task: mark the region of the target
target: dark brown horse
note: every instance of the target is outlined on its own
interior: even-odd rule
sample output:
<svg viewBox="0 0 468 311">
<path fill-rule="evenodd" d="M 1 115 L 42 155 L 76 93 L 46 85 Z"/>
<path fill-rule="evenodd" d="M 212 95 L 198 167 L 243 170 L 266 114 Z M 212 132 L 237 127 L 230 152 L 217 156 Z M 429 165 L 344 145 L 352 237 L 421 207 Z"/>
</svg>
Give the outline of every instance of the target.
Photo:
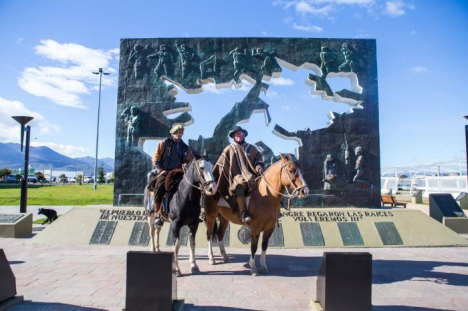
<svg viewBox="0 0 468 311">
<path fill-rule="evenodd" d="M 185 225 L 189 227 L 190 249 L 190 261 L 192 273 L 198 273 L 199 269 L 196 263 L 195 256 L 195 237 L 198 229 L 200 212 L 201 210 L 200 201 L 202 193 L 208 197 L 215 194 L 217 190 L 217 186 L 212 173 L 213 164 L 208 161 L 199 157 L 194 153 L 195 159 L 188 163 L 184 171 L 183 178 L 174 194 L 172 199 L 169 203 L 169 215 L 163 215 L 165 220 L 170 222 L 170 228 L 174 241 L 174 254 L 176 276 L 180 276 L 181 274 L 178 264 L 178 253 L 180 246 L 180 234 L 181 228 Z M 151 237 L 150 250 L 159 252 L 159 234 L 162 227 L 154 225 L 155 216 L 152 199 L 152 194 L 154 182 L 150 182 L 145 189 L 145 206 L 149 213 L 147 219 L 150 229 L 150 237 Z"/>
<path fill-rule="evenodd" d="M 305 198 L 308 194 L 309 190 L 301 172 L 300 168 L 293 155 L 289 154 L 286 156 L 280 155 L 281 159 L 270 166 L 264 173 L 259 180 L 257 187 L 252 190 L 250 194 L 249 211 L 253 219 L 250 224 L 251 234 L 251 256 L 249 262 L 252 276 L 260 273 L 268 273 L 268 269 L 266 263 L 266 251 L 268 246 L 268 242 L 274 230 L 280 215 L 280 208 L 281 202 L 284 197 L 291 198 Z M 222 240 L 229 221 L 239 225 L 243 225 L 239 213 L 233 213 L 231 208 L 221 206 L 218 202 L 219 196 L 205 197 L 205 209 L 207 232 L 207 238 L 209 243 L 208 252 L 208 256 L 211 264 L 215 264 L 212 249 L 212 241 L 216 218 L 219 216 L 220 224 L 217 230 L 218 241 L 221 253 L 225 262 L 229 262 Z M 258 273 L 255 263 L 255 255 L 258 247 L 259 237 L 263 231 L 262 250 L 260 261 L 260 270 Z"/>
</svg>

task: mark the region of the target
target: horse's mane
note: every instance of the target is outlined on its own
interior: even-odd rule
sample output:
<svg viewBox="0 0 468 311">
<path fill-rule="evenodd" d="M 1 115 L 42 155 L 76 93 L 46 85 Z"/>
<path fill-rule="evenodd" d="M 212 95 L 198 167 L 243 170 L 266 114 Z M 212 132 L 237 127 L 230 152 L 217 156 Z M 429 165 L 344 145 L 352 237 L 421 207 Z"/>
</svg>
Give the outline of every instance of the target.
<svg viewBox="0 0 468 311">
<path fill-rule="evenodd" d="M 294 155 L 290 153 L 286 155 L 287 159 L 291 162 L 295 164 L 300 170 L 301 168 L 301 167 L 298 161 Z"/>
</svg>

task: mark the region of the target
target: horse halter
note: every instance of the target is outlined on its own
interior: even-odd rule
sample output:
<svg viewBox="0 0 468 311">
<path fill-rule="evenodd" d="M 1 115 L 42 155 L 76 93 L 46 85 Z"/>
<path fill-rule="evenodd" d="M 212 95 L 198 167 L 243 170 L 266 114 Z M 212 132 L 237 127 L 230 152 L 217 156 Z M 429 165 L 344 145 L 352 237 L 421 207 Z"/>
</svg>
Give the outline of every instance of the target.
<svg viewBox="0 0 468 311">
<path fill-rule="evenodd" d="M 284 187 L 286 188 L 287 195 L 282 195 L 290 199 L 298 197 L 300 193 L 303 189 L 307 188 L 307 185 L 299 169 L 300 168 L 295 168 L 299 171 L 299 175 L 298 173 L 294 174 L 293 178 L 291 178 L 290 174 L 286 168 L 288 164 L 294 165 L 297 167 L 297 165 L 291 161 L 287 161 L 283 163 L 281 163 L 281 168 L 279 178 L 281 181 L 281 175 L 284 169 L 286 177 L 288 177 L 290 184 L 294 186 L 294 190 L 290 194 L 288 186 Z M 296 181 L 297 176 L 300 178 L 302 182 L 302 186 L 297 186 L 295 181 Z"/>
<path fill-rule="evenodd" d="M 186 172 L 187 168 L 183 166 L 184 176 L 184 177 L 189 184 L 193 187 L 197 189 L 206 194 L 208 189 L 211 183 L 215 183 L 215 180 L 211 172 L 211 170 L 206 170 L 209 174 L 209 178 L 212 180 L 208 180 L 204 175 L 200 167 L 200 163 L 206 161 L 202 159 L 198 159 L 200 160 L 194 160 L 196 161 L 193 166 L 194 166 L 198 176 L 200 183 L 201 186 L 199 187 L 193 184 L 187 179 Z"/>
</svg>

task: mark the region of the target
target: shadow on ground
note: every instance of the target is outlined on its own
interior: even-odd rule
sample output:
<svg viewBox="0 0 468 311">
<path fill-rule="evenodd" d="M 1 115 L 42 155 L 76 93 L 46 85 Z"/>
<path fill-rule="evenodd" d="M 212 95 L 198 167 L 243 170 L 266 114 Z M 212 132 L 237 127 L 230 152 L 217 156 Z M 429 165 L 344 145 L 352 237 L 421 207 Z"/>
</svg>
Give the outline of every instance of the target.
<svg viewBox="0 0 468 311">
<path fill-rule="evenodd" d="M 7 310 L 12 311 L 68 311 L 103 311 L 107 309 L 101 309 L 67 304 L 57 303 L 51 303 L 39 302 L 25 301 Z"/>
<path fill-rule="evenodd" d="M 185 304 L 184 307 L 184 311 L 251 311 L 255 309 L 236 308 L 232 307 L 210 306 L 196 306 L 192 304 Z"/>
<path fill-rule="evenodd" d="M 450 272 L 450 267 L 468 267 L 468 263 L 462 262 L 430 261 L 390 260 L 372 260 L 372 284 L 386 284 L 404 281 L 423 282 L 430 282 L 438 284 L 446 284 L 456 286 L 466 286 L 466 274 L 454 273 Z M 273 254 L 267 256 L 267 264 L 269 271 L 269 275 L 273 276 L 294 277 L 310 277 L 318 276 L 322 261 L 322 257 L 309 257 Z M 241 264 L 246 270 L 233 271 L 227 268 L 224 272 L 221 266 L 225 264 L 220 257 L 215 256 L 218 267 L 217 271 L 203 271 L 202 267 L 200 275 L 250 275 L 248 263 L 250 256 L 246 254 L 229 254 L 230 264 Z M 208 260 L 208 256 L 197 256 L 197 260 L 202 261 Z M 188 260 L 188 256 L 181 255 L 178 260 Z M 259 257 L 257 254 L 256 259 L 257 268 L 259 268 Z M 446 267 L 447 272 L 441 271 L 441 267 Z"/>
<path fill-rule="evenodd" d="M 441 311 L 441 309 L 427 308 L 423 307 L 405 306 L 377 306 L 373 305 L 372 307 L 372 311 Z M 453 310 L 443 309 L 446 311 L 455 311 L 457 310 Z"/>
</svg>

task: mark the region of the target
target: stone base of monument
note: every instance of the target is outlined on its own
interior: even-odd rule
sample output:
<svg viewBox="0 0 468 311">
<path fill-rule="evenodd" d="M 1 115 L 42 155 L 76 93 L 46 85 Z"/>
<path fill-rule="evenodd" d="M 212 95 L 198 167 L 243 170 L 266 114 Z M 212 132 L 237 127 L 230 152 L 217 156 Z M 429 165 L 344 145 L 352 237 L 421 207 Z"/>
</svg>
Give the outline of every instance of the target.
<svg viewBox="0 0 468 311">
<path fill-rule="evenodd" d="M 443 217 L 443 224 L 455 232 L 459 234 L 468 234 L 468 218 L 464 217 Z"/>
<path fill-rule="evenodd" d="M 33 218 L 31 213 L 20 213 L 16 214 L 0 214 L 0 238 L 16 238 L 24 236 L 32 233 L 32 224 Z"/>
<path fill-rule="evenodd" d="M 421 247 L 468 246 L 468 240 L 448 228 L 440 222 L 417 210 L 398 208 L 293 208 L 289 211 L 282 210 L 282 215 L 270 240 L 269 247 L 288 248 L 330 247 L 334 248 L 347 247 Z M 140 246 L 149 249 L 149 227 L 146 221 L 146 214 L 143 208 L 127 207 L 100 208 L 96 207 L 75 207 L 31 239 L 31 243 L 74 245 Z M 250 247 L 249 228 L 230 223 L 224 239 L 225 246 L 239 248 Z M 169 224 L 165 223 L 161 230 L 160 239 L 160 247 L 173 247 L 172 236 L 169 232 Z M 201 222 L 196 238 L 197 248 L 207 248 L 205 224 Z M 184 226 L 181 231 L 181 245 L 188 245 L 188 229 Z"/>
</svg>

